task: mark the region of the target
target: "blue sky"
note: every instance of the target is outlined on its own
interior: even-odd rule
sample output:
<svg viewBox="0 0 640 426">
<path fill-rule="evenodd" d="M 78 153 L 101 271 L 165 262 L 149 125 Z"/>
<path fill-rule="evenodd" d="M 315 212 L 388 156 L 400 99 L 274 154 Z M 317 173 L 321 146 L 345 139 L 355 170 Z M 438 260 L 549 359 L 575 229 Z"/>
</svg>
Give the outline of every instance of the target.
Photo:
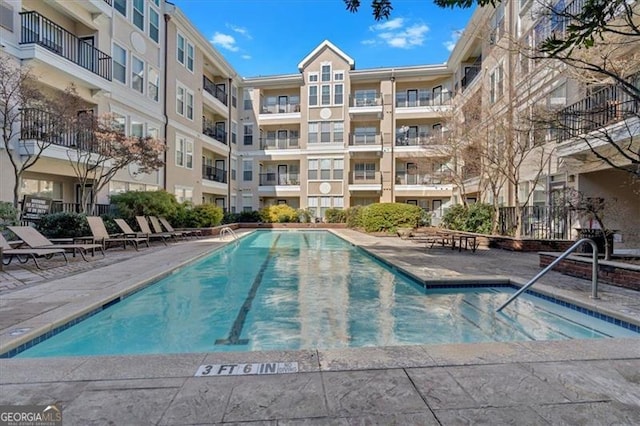
<svg viewBox="0 0 640 426">
<path fill-rule="evenodd" d="M 343 0 L 172 0 L 224 56 L 242 77 L 247 77 L 297 73 L 298 63 L 322 41 L 328 39 L 356 61 L 356 69 L 411 65 L 432 64 L 446 62 L 453 44 L 471 16 L 472 10 L 438 8 L 429 0 L 393 0 L 394 9 L 389 20 L 376 22 L 371 14 L 370 0 L 361 0 L 361 11 L 354 15 L 346 11 Z"/>
</svg>

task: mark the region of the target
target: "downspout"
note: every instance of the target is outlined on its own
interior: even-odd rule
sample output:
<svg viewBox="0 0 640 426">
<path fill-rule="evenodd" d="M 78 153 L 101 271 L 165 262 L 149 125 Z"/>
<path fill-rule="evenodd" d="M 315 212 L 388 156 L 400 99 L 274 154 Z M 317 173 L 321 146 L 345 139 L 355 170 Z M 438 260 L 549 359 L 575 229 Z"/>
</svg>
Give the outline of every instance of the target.
<svg viewBox="0 0 640 426">
<path fill-rule="evenodd" d="M 168 56 L 167 52 L 168 46 L 168 24 L 171 18 L 166 12 L 164 15 L 165 26 L 164 41 L 164 64 L 163 75 L 164 79 L 163 86 L 163 99 L 164 107 L 163 105 L 164 127 L 165 142 L 164 159 L 163 187 L 166 192 L 167 190 L 167 175 L 168 169 L 167 165 L 168 157 L 167 151 L 168 143 L 167 141 L 168 137 L 168 124 L 167 101 L 167 92 L 168 80 L 167 76 L 168 62 Z"/>
<path fill-rule="evenodd" d="M 231 136 L 232 124 L 232 104 L 231 100 L 232 96 L 232 77 L 228 77 L 228 96 L 227 100 L 228 104 L 228 116 L 229 130 L 227 133 L 227 144 L 229 148 L 227 167 L 227 212 L 231 213 L 231 172 L 232 150 Z"/>
<path fill-rule="evenodd" d="M 396 126 L 395 117 L 395 104 L 396 94 L 395 73 L 392 68 L 391 83 L 391 127 L 391 177 L 390 175 L 391 183 L 391 202 L 394 203 L 396 202 L 395 197 L 395 190 L 396 180 L 395 171 L 396 167 L 395 164 L 396 162 L 394 146 L 395 147 Z M 384 148 L 384 142 L 383 145 Z"/>
</svg>

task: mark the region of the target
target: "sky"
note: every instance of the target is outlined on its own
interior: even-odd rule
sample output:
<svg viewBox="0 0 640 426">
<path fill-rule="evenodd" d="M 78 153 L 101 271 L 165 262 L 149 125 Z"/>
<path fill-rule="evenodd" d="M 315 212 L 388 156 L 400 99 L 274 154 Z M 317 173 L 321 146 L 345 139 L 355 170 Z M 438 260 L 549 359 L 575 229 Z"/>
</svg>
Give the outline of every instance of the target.
<svg viewBox="0 0 640 426">
<path fill-rule="evenodd" d="M 297 64 L 326 38 L 355 60 L 356 69 L 433 64 L 445 63 L 457 39 L 470 18 L 472 10 L 464 9 L 442 9 L 434 5 L 431 0 L 392 0 L 393 8 L 390 19 L 376 22 L 371 13 L 370 0 L 362 0 L 359 13 L 352 14 L 346 10 L 343 0 L 172 0 L 227 60 L 241 77 L 251 77 L 298 73 Z"/>
</svg>

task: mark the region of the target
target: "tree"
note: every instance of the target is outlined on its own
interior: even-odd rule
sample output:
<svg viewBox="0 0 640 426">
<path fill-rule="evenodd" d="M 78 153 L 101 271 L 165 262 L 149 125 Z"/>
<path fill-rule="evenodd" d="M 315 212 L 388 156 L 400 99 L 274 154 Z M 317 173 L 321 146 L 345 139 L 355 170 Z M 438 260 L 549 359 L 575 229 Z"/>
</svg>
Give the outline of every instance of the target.
<svg viewBox="0 0 640 426">
<path fill-rule="evenodd" d="M 35 165 L 46 148 L 52 144 L 60 130 L 58 117 L 63 106 L 47 98 L 37 87 L 35 78 L 29 68 L 23 67 L 9 59 L 5 57 L 0 57 L 0 121 L 2 125 L 2 137 L 3 149 L 13 169 L 14 175 L 13 200 L 13 207 L 18 208 L 23 173 Z"/>
<path fill-rule="evenodd" d="M 73 121 L 73 126 L 76 130 L 76 141 L 74 146 L 67 151 L 68 158 L 80 186 L 80 202 L 82 212 L 92 213 L 95 205 L 95 194 L 99 193 L 113 178 L 120 171 L 132 165 L 137 168 L 136 174 L 148 173 L 158 169 L 164 165 L 161 155 L 165 148 L 163 141 L 150 137 L 126 136 L 115 116 L 111 114 L 96 116 L 90 111 L 83 114 L 77 114 Z M 86 190 L 90 183 L 93 191 Z"/>
</svg>

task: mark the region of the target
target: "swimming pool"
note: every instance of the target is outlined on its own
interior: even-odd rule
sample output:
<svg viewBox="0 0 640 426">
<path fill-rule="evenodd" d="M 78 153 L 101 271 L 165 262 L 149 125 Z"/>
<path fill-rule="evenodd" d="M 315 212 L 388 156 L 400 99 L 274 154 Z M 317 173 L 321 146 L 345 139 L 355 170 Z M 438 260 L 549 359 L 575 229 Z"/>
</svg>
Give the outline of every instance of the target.
<svg viewBox="0 0 640 426">
<path fill-rule="evenodd" d="M 606 337 L 638 337 L 637 333 L 534 296 L 524 295 L 501 313 L 494 312 L 513 292 L 513 288 L 489 287 L 426 289 L 408 277 L 395 271 L 329 232 L 323 231 L 258 231 L 173 274 L 20 353 L 17 357 L 30 357 L 271 350 L 356 347 L 440 343 L 601 338 Z"/>
</svg>

